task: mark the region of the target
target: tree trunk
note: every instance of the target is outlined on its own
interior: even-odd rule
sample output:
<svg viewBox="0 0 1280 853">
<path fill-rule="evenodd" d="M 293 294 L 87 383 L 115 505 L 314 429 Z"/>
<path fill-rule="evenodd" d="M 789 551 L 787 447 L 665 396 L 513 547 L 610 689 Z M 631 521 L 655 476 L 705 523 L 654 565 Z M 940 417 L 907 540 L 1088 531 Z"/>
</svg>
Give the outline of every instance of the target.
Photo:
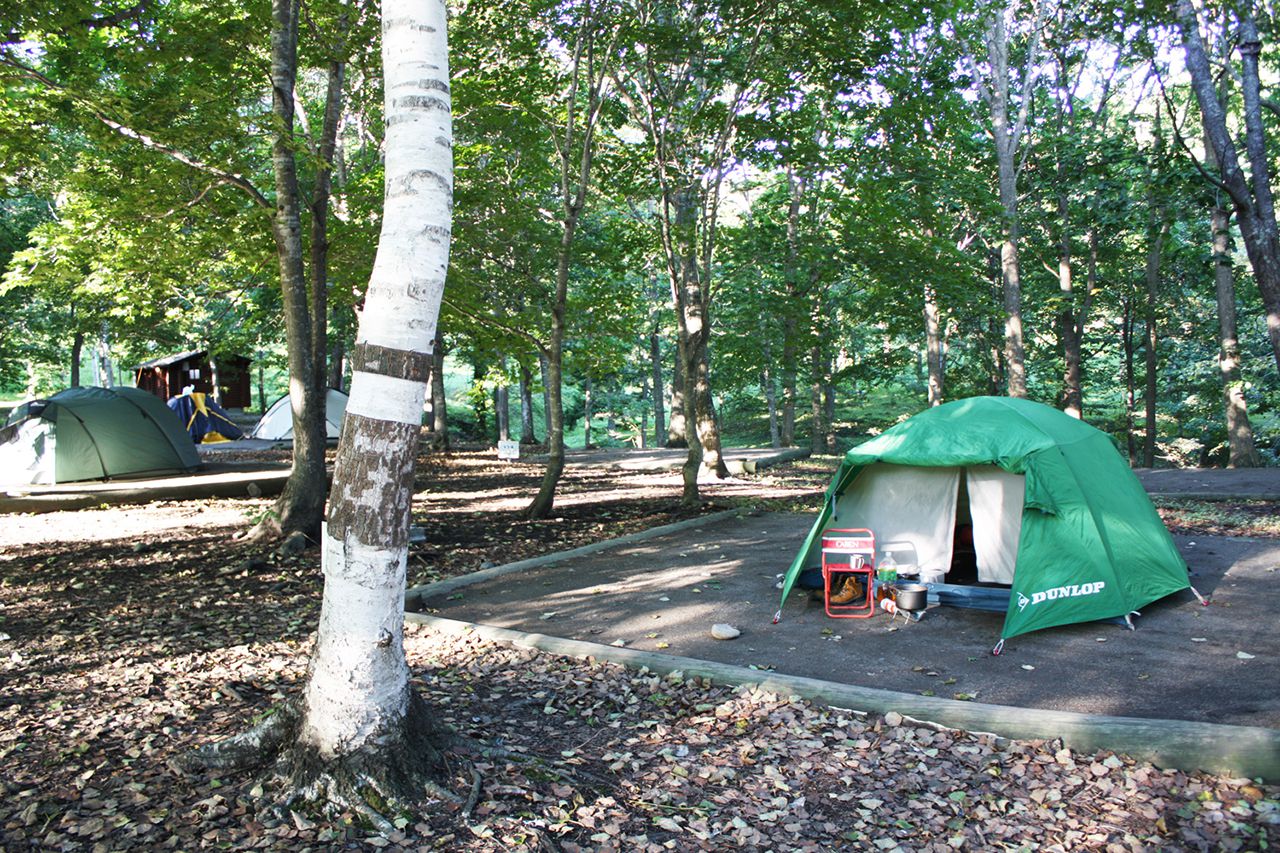
<svg viewBox="0 0 1280 853">
<path fill-rule="evenodd" d="M 444 362 L 445 351 L 443 335 L 438 329 L 431 348 L 432 360 L 430 371 L 431 381 L 432 416 L 432 446 L 435 450 L 448 451 L 450 446 L 448 431 L 447 398 L 446 392 Z"/>
<path fill-rule="evenodd" d="M 683 366 L 679 342 L 675 352 L 675 363 L 672 375 L 670 406 L 670 416 L 665 444 L 666 448 L 684 448 L 688 446 L 687 420 L 685 405 L 685 370 Z"/>
<path fill-rule="evenodd" d="M 326 380 L 326 387 L 338 390 L 344 390 L 343 383 L 345 373 L 344 364 L 346 355 L 343 341 L 331 337 L 329 346 L 328 365 L 328 374 Z"/>
<path fill-rule="evenodd" d="M 1024 338 L 1021 309 L 1020 265 L 1018 252 L 1019 232 L 1017 180 L 1018 176 L 1017 155 L 1031 94 L 1025 85 L 1018 120 L 1011 125 L 1009 113 L 1010 84 L 1008 43 L 1003 7 L 998 4 L 992 9 L 986 37 L 986 46 L 991 72 L 987 94 L 997 157 L 999 196 L 1003 211 L 1000 255 L 1005 326 L 1004 362 L 1007 392 L 1010 397 L 1027 397 Z M 1028 69 L 1035 66 L 1036 43 L 1034 35 L 1027 62 Z M 1039 8 L 1037 4 L 1036 14 L 1038 26 Z"/>
<path fill-rule="evenodd" d="M 1276 366 L 1280 371 L 1280 242 L 1271 190 L 1266 134 L 1262 114 L 1258 60 L 1262 46 L 1251 11 L 1240 19 L 1239 47 L 1242 61 L 1240 79 L 1244 108 L 1246 147 L 1250 167 L 1247 176 L 1242 168 L 1224 109 L 1218 98 L 1215 73 L 1208 59 L 1200 33 L 1197 13 L 1190 0 L 1178 0 L 1177 11 L 1186 57 L 1186 64 L 1201 112 L 1205 131 L 1210 140 L 1218 161 L 1222 187 L 1230 195 L 1243 241 L 1266 311 L 1267 332 Z"/>
<path fill-rule="evenodd" d="M 526 511 L 527 517 L 533 520 L 547 518 L 553 506 L 556 490 L 565 465 L 563 395 L 563 344 L 566 327 L 567 290 L 571 260 L 571 250 L 578 219 L 578 209 L 567 209 L 563 220 L 556 276 L 555 296 L 552 306 L 552 320 L 550 340 L 543 357 L 543 371 L 546 399 L 548 461 L 538 493 Z"/>
<path fill-rule="evenodd" d="M 638 449 L 647 449 L 648 417 L 648 409 L 641 408 L 641 422 L 638 435 L 635 443 Z M 648 382 L 646 378 L 643 385 L 647 386 Z M 642 389 L 647 392 L 649 388 Z"/>
<path fill-rule="evenodd" d="M 820 454 L 826 451 L 826 430 L 823 417 L 824 411 L 822 393 L 821 347 L 815 343 L 810 349 L 810 391 L 811 425 L 810 448 L 812 454 Z"/>
<path fill-rule="evenodd" d="M 780 431 L 780 440 L 782 447 L 795 447 L 796 408 L 797 404 L 798 348 L 797 344 L 798 322 L 791 308 L 787 306 L 784 310 L 783 323 L 783 344 L 781 369 L 782 377 L 782 405 Z M 788 303 L 793 302 L 789 296 Z"/>
<path fill-rule="evenodd" d="M 320 137 L 316 150 L 318 158 L 315 181 L 311 196 L 311 237 L 310 246 L 311 268 L 311 357 L 315 374 L 314 385 L 322 401 L 332 373 L 328 368 L 328 259 L 329 245 L 327 226 L 331 197 L 331 188 L 338 132 L 341 119 L 346 63 L 334 58 L 328 64 L 325 106 Z M 344 49 L 348 25 L 348 16 L 344 13 L 339 15 L 336 50 L 340 53 Z"/>
<path fill-rule="evenodd" d="M 944 380 L 939 313 L 936 291 L 932 285 L 925 283 L 924 288 L 924 312 L 928 374 L 927 382 L 928 394 L 928 405 L 932 407 L 940 405 L 944 399 Z"/>
<path fill-rule="evenodd" d="M 203 751 L 199 762 L 214 767 L 261 756 L 267 745 L 281 750 L 275 767 L 304 799 L 325 804 L 330 812 L 355 811 L 385 833 L 394 829 L 390 818 L 421 798 L 443 766 L 424 704 L 411 690 L 403 646 L 403 607 L 415 458 L 437 317 L 448 263 L 452 173 L 444 4 L 438 0 L 384 0 L 383 52 L 386 95 L 385 200 L 381 236 L 352 360 L 353 378 L 323 542 L 324 591 L 314 649 L 299 709 L 285 708 L 248 733 Z"/>
<path fill-rule="evenodd" d="M 797 344 L 798 324 L 795 312 L 798 306 L 802 305 L 800 279 L 799 236 L 799 213 L 804 190 L 804 182 L 788 165 L 787 174 L 789 199 L 787 212 L 786 233 L 785 299 L 783 307 L 783 343 L 782 362 L 783 404 L 782 421 L 779 440 L 783 446 L 793 446 L 795 442 L 795 425 L 797 400 L 798 348 Z"/>
<path fill-rule="evenodd" d="M 521 420 L 521 427 L 520 444 L 525 445 L 533 445 L 537 443 L 533 420 L 532 383 L 532 377 L 528 365 L 522 360 L 519 364 L 519 389 Z"/>
<path fill-rule="evenodd" d="M 546 400 L 548 462 L 539 493 L 526 511 L 527 518 L 536 519 L 547 518 L 554 504 L 555 489 L 565 466 L 564 425 L 562 394 L 563 382 L 559 357 L 543 359 L 542 363 Z M 557 321 L 553 318 L 553 329 Z"/>
<path fill-rule="evenodd" d="M 380 754 L 397 795 L 417 793 L 392 774 L 418 757 L 396 754 L 412 734 L 411 694 L 402 641 L 408 535 L 418 437 L 449 253 L 452 183 L 451 122 L 444 4 L 438 0 L 384 0 L 383 48 L 386 97 L 386 193 L 380 241 L 353 357 L 353 378 L 324 541 L 325 588 L 317 638 L 305 692 L 299 744 L 324 762 Z"/>
<path fill-rule="evenodd" d="M 506 382 L 506 355 L 499 355 L 499 363 L 501 378 L 494 390 L 494 400 L 495 416 L 498 441 L 510 441 L 509 392 Z"/>
<path fill-rule="evenodd" d="M 81 330 L 76 330 L 73 337 L 73 341 L 71 350 L 70 369 L 70 378 L 69 387 L 76 388 L 81 387 L 81 361 L 85 339 L 85 333 Z"/>
<path fill-rule="evenodd" d="M 220 375 L 217 360 L 210 354 L 209 360 L 210 370 L 210 375 L 209 379 L 210 387 L 210 397 L 217 405 L 222 405 L 220 382 Z"/>
<path fill-rule="evenodd" d="M 832 354 L 827 350 L 823 362 L 822 384 L 824 436 L 824 448 L 826 453 L 834 454 L 836 449 L 835 418 L 836 411 L 835 388 L 832 379 Z"/>
<path fill-rule="evenodd" d="M 588 193 L 593 159 L 593 137 L 600 113 L 602 86 L 608 72 L 609 57 L 596 61 L 595 41 L 599 27 L 610 22 L 594 17 L 588 3 L 582 10 L 572 47 L 569 84 L 565 98 L 566 118 L 558 139 L 561 216 L 561 234 L 558 255 L 550 341 L 544 354 L 547 358 L 548 464 L 538 494 L 525 514 L 532 519 L 546 518 L 552 508 L 556 488 L 564 467 L 563 405 L 561 383 L 563 379 L 563 343 L 566 332 L 567 289 L 575 236 Z"/>
<path fill-rule="evenodd" d="M 1127 296 L 1123 300 L 1122 326 L 1121 335 L 1124 358 L 1126 444 L 1128 458 L 1132 467 L 1139 467 L 1138 451 L 1135 436 L 1136 384 L 1135 357 L 1136 341 L 1136 319 L 1133 299 Z"/>
<path fill-rule="evenodd" d="M 1211 214 L 1213 237 L 1214 276 L 1220 335 L 1218 366 L 1223 388 L 1224 411 L 1228 438 L 1228 468 L 1260 467 L 1261 461 L 1256 451 L 1240 369 L 1241 360 L 1237 330 L 1234 280 L 1231 266 L 1229 226 L 1229 212 L 1220 205 L 1214 205 Z"/>
<path fill-rule="evenodd" d="M 584 424 L 583 449 L 592 449 L 591 434 L 591 427 L 594 414 L 593 409 L 593 386 L 591 377 L 589 375 L 585 378 L 584 385 L 584 411 L 583 424 Z"/>
<path fill-rule="evenodd" d="M 655 323 L 650 334 L 650 355 L 652 378 L 651 398 L 654 417 L 654 447 L 660 447 L 663 443 L 663 434 L 666 429 L 664 407 L 664 388 L 660 341 L 659 326 Z"/>
<path fill-rule="evenodd" d="M 683 346 L 684 387 L 686 417 L 694 429 L 686 431 L 690 453 L 685 463 L 683 500 L 687 504 L 698 504 L 697 478 L 703 468 L 719 479 L 729 476 L 721 452 L 720 436 L 709 379 L 709 351 L 710 323 L 706 288 L 703 279 L 705 272 L 698 263 L 696 231 L 700 206 L 698 189 L 690 185 L 677 192 L 674 200 L 675 216 L 672 229 L 674 257 L 670 258 L 678 334 Z"/>
<path fill-rule="evenodd" d="M 109 328 L 105 320 L 100 326 L 98 344 L 96 350 L 96 368 L 101 378 L 99 384 L 104 387 L 113 387 L 115 383 L 114 378 L 114 368 L 110 352 Z"/>
<path fill-rule="evenodd" d="M 992 396 L 998 395 L 1004 384 L 1003 356 L 1004 351 L 1000 343 L 1000 334 L 995 317 L 988 318 L 987 339 L 989 346 L 989 351 L 988 355 L 990 363 L 987 379 L 988 394 Z"/>
<path fill-rule="evenodd" d="M 1075 302 L 1069 253 L 1069 240 L 1064 236 L 1061 250 L 1059 272 L 1059 283 L 1064 302 L 1064 306 L 1059 316 L 1059 332 L 1062 343 L 1064 368 L 1062 397 L 1064 412 L 1076 418 L 1083 418 L 1083 398 L 1081 366 L 1083 334 L 1093 293 L 1096 289 L 1098 261 L 1097 229 L 1089 229 L 1089 257 L 1086 290 L 1079 308 L 1075 308 Z"/>
<path fill-rule="evenodd" d="M 762 315 L 761 320 L 762 355 L 763 365 L 761 372 L 761 385 L 766 401 L 770 435 L 771 447 L 778 450 L 781 446 L 781 437 L 779 425 L 776 384 L 772 368 L 772 346 L 767 330 L 767 323 Z"/>
<path fill-rule="evenodd" d="M 549 361 L 545 353 L 539 353 L 539 367 L 543 385 L 544 411 L 544 432 L 550 445 L 550 436 L 552 431 L 551 418 L 551 385 Z"/>
<path fill-rule="evenodd" d="M 1145 313 L 1146 327 L 1145 365 L 1146 370 L 1144 400 L 1145 406 L 1145 438 L 1143 448 L 1143 467 L 1149 468 L 1154 467 L 1157 435 L 1157 380 L 1158 358 L 1157 307 L 1159 299 L 1160 275 L 1163 245 L 1170 226 L 1162 205 L 1153 212 L 1157 219 L 1149 235 L 1149 245 L 1145 275 L 1146 289 Z"/>
<path fill-rule="evenodd" d="M 257 362 L 258 370 L 257 372 L 258 412 L 265 414 L 267 406 L 266 401 L 265 392 L 264 354 L 259 350 Z"/>
<path fill-rule="evenodd" d="M 1076 320 L 1074 308 L 1074 287 L 1069 224 L 1069 200 L 1064 187 L 1058 188 L 1059 235 L 1058 281 L 1062 305 L 1058 318 L 1059 339 L 1063 350 L 1063 386 L 1061 395 L 1064 412 L 1076 418 L 1082 417 L 1079 380 L 1080 343 L 1076 335 Z M 1059 181 L 1064 178 L 1059 164 Z"/>
<path fill-rule="evenodd" d="M 309 314 L 307 282 L 304 273 L 301 207 L 294 151 L 294 88 L 297 64 L 298 0 L 272 0 L 271 73 L 275 122 L 272 153 L 277 203 L 272 223 L 276 245 L 285 316 L 290 394 L 294 424 L 293 469 L 276 506 L 279 524 L 284 532 L 300 531 L 314 539 L 319 535 L 327 486 L 324 461 L 325 437 L 324 405 L 313 361 L 313 319 Z"/>
</svg>

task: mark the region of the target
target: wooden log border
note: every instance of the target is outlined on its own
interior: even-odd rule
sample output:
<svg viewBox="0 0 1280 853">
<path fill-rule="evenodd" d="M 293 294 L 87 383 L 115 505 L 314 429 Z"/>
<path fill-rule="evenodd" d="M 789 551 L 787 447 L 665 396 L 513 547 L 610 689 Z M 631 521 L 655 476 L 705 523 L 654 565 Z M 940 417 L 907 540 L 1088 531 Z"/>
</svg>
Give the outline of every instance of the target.
<svg viewBox="0 0 1280 853">
<path fill-rule="evenodd" d="M 1094 715 L 960 701 L 843 684 L 696 659 L 536 634 L 418 613 L 406 613 L 406 622 L 423 625 L 446 635 L 470 634 L 489 640 L 563 656 L 608 661 L 665 675 L 677 671 L 685 677 L 701 677 L 726 686 L 752 685 L 787 696 L 793 695 L 838 708 L 882 715 L 894 711 L 913 721 L 1012 739 L 1061 739 L 1065 745 L 1084 755 L 1105 749 L 1150 762 L 1158 767 L 1262 779 L 1266 783 L 1280 782 L 1280 730 L 1185 721 Z"/>
</svg>

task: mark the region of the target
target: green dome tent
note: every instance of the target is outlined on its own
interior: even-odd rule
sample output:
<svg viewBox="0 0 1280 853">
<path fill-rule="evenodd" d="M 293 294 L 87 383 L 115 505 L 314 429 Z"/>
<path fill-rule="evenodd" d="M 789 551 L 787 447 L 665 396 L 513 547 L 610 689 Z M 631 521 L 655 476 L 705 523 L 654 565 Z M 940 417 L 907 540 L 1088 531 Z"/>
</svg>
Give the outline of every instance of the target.
<svg viewBox="0 0 1280 853">
<path fill-rule="evenodd" d="M 1012 586 L 1001 641 L 1022 633 L 1065 624 L 1123 616 L 1164 596 L 1190 588 L 1186 566 L 1144 489 L 1104 433 L 1049 406 L 1022 399 L 977 396 L 928 409 L 847 452 L 825 495 L 821 513 L 783 580 L 783 604 L 802 568 L 820 563 L 821 534 L 828 529 L 871 528 L 878 548 L 916 565 L 923 579 L 943 580 L 951 565 L 957 513 L 963 511 L 971 518 L 978 579 Z"/>
<path fill-rule="evenodd" d="M 0 477 L 9 483 L 44 484 L 111 478 L 148 473 L 187 472 L 200 466 L 199 457 L 178 416 L 158 397 L 135 388 L 80 387 L 65 390 L 45 399 L 29 401 L 16 408 L 0 434 Z"/>
</svg>

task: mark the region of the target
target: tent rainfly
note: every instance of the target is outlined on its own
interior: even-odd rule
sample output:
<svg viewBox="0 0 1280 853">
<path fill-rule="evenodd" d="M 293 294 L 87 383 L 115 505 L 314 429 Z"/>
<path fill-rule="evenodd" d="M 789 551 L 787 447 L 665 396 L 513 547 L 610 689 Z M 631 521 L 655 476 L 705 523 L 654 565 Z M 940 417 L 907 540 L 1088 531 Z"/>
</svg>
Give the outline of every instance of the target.
<svg viewBox="0 0 1280 853">
<path fill-rule="evenodd" d="M 251 434 L 251 438 L 271 440 L 293 440 L 293 422 L 290 396 L 286 394 L 274 402 L 263 415 Z M 326 429 L 326 438 L 332 440 L 339 438 L 349 396 L 340 390 L 329 388 L 326 392 L 325 407 Z"/>
<path fill-rule="evenodd" d="M 48 484 L 166 472 L 189 472 L 200 466 L 200 459 L 177 416 L 158 397 L 133 387 L 81 387 L 64 390 L 46 399 L 29 401 L 14 409 L 0 435 L 0 476 L 8 481 L 29 484 Z"/>
<path fill-rule="evenodd" d="M 1141 484 L 1104 433 L 1047 405 L 1016 398 L 974 397 L 928 409 L 847 452 L 825 495 L 821 512 L 784 578 L 782 604 L 803 568 L 817 564 L 824 530 L 869 527 L 875 534 L 878 548 L 911 555 L 923 579 L 944 580 L 951 568 L 958 510 L 971 518 L 978 581 L 1010 585 L 1011 591 L 1001 638 L 994 651 L 999 654 L 1006 639 L 1027 632 L 1071 623 L 1126 616 L 1155 600 L 1190 587 L 1186 565 Z"/>
</svg>

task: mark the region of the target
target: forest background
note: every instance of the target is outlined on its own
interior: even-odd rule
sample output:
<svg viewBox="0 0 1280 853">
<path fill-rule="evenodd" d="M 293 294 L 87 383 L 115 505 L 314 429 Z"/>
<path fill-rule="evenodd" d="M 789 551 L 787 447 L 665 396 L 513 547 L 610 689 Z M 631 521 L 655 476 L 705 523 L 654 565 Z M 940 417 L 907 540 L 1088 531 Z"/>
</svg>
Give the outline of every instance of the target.
<svg viewBox="0 0 1280 853">
<path fill-rule="evenodd" d="M 1113 435 L 1134 464 L 1274 464 L 1280 444 L 1280 384 L 1263 295 L 1238 227 L 1241 206 L 1207 137 L 1188 56 L 1195 31 L 1250 191 L 1265 189 L 1275 61 L 1270 17 L 1185 4 L 668 2 L 664 0 L 460 0 L 450 6 L 456 173 L 453 248 L 436 356 L 439 439 L 548 441 L 552 386 L 562 387 L 569 444 L 678 444 L 685 435 L 683 394 L 704 364 L 713 418 L 731 444 L 802 445 L 828 453 L 933 403 L 976 394 L 1022 394 L 1074 412 Z M 189 348 L 253 357 L 259 408 L 286 390 L 288 348 L 278 234 L 273 235 L 281 122 L 271 100 L 271 20 L 265 5 L 225 2 L 30 3 L 5 15 L 0 61 L 0 396 L 15 400 L 77 384 L 129 384 L 128 366 Z M 343 386 L 380 225 L 382 124 L 376 11 L 370 4 L 320 0 L 303 6 L 289 152 L 296 160 L 306 286 L 323 382 Z M 690 322 L 710 330 L 701 355 Z"/>
</svg>

